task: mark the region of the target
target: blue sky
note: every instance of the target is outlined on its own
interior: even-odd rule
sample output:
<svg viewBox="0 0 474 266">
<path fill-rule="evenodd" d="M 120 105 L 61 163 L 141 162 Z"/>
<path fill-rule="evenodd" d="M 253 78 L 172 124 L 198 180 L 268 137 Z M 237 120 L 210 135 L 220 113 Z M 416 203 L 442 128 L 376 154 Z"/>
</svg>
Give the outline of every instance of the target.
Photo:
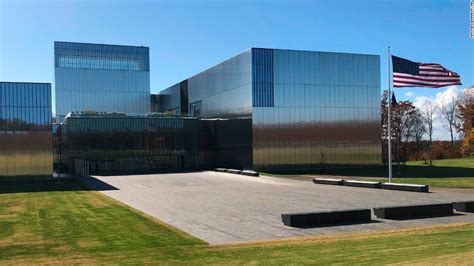
<svg viewBox="0 0 474 266">
<path fill-rule="evenodd" d="M 386 45 L 391 44 L 393 54 L 416 61 L 440 63 L 461 75 L 464 88 L 474 83 L 474 41 L 469 39 L 469 0 L 441 1 L 411 1 L 407 0 L 391 1 L 374 0 L 344 1 L 142 1 L 50 1 L 0 0 L 0 81 L 28 81 L 53 82 L 53 44 L 54 40 L 150 46 L 151 76 L 151 92 L 157 92 L 250 47 L 264 47 L 377 54 L 381 56 L 381 68 L 382 88 L 386 87 L 387 74 Z M 415 89 L 397 89 L 397 98 L 414 100 L 418 97 L 434 98 L 445 89 Z"/>
</svg>

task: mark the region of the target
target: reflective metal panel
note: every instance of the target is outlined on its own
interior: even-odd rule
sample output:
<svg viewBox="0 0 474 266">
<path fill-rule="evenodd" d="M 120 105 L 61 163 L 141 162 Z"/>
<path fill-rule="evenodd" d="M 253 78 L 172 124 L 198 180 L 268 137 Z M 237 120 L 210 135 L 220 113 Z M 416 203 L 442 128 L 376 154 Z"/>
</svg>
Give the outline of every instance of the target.
<svg viewBox="0 0 474 266">
<path fill-rule="evenodd" d="M 204 167 L 225 167 L 252 168 L 252 132 L 251 128 L 252 96 L 256 94 L 252 92 L 252 50 L 248 50 L 227 60 L 159 93 L 165 97 L 162 111 L 174 111 L 177 115 L 181 109 L 181 114 L 204 118 L 224 118 L 224 120 L 207 120 L 202 121 L 200 141 L 200 164 Z M 262 103 L 269 104 L 273 96 L 264 98 L 269 86 L 270 75 L 261 76 L 258 84 L 262 84 L 261 89 L 258 94 Z M 271 66 L 267 60 L 263 66 L 267 71 Z M 268 51 L 263 57 L 269 59 Z M 183 92 L 183 88 L 187 88 L 187 95 Z"/>
<path fill-rule="evenodd" d="M 122 112 L 132 114 L 142 114 L 150 112 L 150 104 L 149 47 L 144 47 L 78 43 L 60 42 L 55 42 L 55 80 L 56 116 L 61 120 L 68 112 L 91 110 L 99 112 Z"/>
<path fill-rule="evenodd" d="M 182 83 L 178 83 L 160 92 L 160 97 L 162 100 L 162 102 L 160 102 L 160 112 L 172 112 L 177 115 L 179 115 L 181 110 L 181 101 L 180 84 Z"/>
<path fill-rule="evenodd" d="M 191 115 L 199 114 L 202 118 L 252 118 L 252 154 L 241 158 L 252 158 L 254 169 L 310 168 L 314 167 L 337 166 L 370 165 L 381 164 L 380 112 L 379 106 L 380 86 L 380 56 L 370 55 L 252 48 L 188 79 L 188 102 Z M 182 101 L 180 93 L 180 83 L 161 92 L 167 98 L 165 106 L 171 110 L 182 110 Z M 247 152 L 243 149 L 235 152 Z"/>
<path fill-rule="evenodd" d="M 379 104 L 380 88 L 380 76 L 379 56 L 337 53 L 279 50 L 273 50 L 273 69 L 274 107 L 264 107 L 258 102 L 254 101 L 252 110 L 253 128 L 253 163 L 255 169 L 275 169 L 323 167 L 332 166 L 375 165 L 381 163 L 380 114 Z M 255 62 L 252 66 L 256 76 L 264 76 L 259 62 Z"/>
<path fill-rule="evenodd" d="M 30 83 L 8 82 L 0 82 L 0 176 L 6 176 L 10 177 L 15 176 L 51 176 L 52 172 L 52 144 L 51 121 L 51 84 L 47 83 Z"/>
<path fill-rule="evenodd" d="M 57 144 L 57 148 L 61 147 L 61 165 L 67 165 L 69 171 L 74 171 L 76 160 L 87 160 L 90 164 L 90 174 L 96 174 L 115 173 L 122 172 L 151 171 L 168 168 L 175 169 L 198 168 L 198 120 L 193 118 L 173 117 L 132 117 L 124 116 L 118 117 L 96 116 L 91 117 L 83 116 L 73 116 L 66 118 L 59 128 L 58 134 L 61 145 Z"/>
<path fill-rule="evenodd" d="M 252 87 L 251 82 L 252 78 L 251 65 L 251 50 L 246 51 L 223 62 L 188 79 L 188 100 L 189 104 L 200 102 L 200 116 L 203 118 L 214 118 L 251 117 L 252 103 Z"/>
</svg>

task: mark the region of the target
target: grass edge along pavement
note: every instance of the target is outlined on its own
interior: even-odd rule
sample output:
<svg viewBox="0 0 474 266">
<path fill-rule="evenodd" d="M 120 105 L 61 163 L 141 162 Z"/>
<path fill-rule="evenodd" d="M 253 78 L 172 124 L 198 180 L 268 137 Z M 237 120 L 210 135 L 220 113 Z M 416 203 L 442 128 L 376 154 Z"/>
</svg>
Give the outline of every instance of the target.
<svg viewBox="0 0 474 266">
<path fill-rule="evenodd" d="M 423 184 L 435 187 L 454 188 L 463 188 L 474 189 L 474 156 L 453 159 L 433 160 L 433 166 L 424 165 L 424 161 L 417 161 L 407 162 L 403 172 L 399 175 L 396 164 L 393 166 L 394 172 L 394 177 L 392 182 L 416 184 Z M 279 177 L 289 177 L 306 179 L 310 179 L 314 177 L 331 177 L 345 179 L 353 179 L 369 181 L 388 182 L 387 173 L 387 166 L 381 166 L 379 167 L 356 168 L 346 169 L 329 169 L 309 171 L 297 171 L 282 173 L 271 173 L 261 172 L 260 175 L 265 175 Z"/>
<path fill-rule="evenodd" d="M 440 256 L 451 256 L 458 253 L 457 262 L 471 261 L 474 250 L 474 223 L 451 224 L 407 229 L 397 229 L 341 235 L 305 237 L 227 245 L 210 245 L 179 230 L 129 207 L 98 192 L 86 190 L 77 180 L 64 180 L 61 185 L 49 184 L 53 189 L 43 192 L 23 192 L 17 187 L 15 193 L 0 192 L 0 227 L 2 234 L 0 238 L 0 264 L 41 264 L 56 263 L 69 264 L 122 263 L 205 264 L 240 264 L 244 263 L 277 264 L 287 264 L 291 263 L 312 264 L 343 263 L 348 264 L 373 263 L 380 264 L 419 261 Z"/>
</svg>

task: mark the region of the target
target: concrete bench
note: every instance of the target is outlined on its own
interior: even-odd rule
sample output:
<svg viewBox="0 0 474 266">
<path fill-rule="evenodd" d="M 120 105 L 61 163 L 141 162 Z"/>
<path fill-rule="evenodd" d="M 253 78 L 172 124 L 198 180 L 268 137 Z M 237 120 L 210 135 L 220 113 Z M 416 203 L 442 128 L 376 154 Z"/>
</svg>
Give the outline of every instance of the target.
<svg viewBox="0 0 474 266">
<path fill-rule="evenodd" d="M 317 212 L 313 212 L 291 213 L 281 215 L 283 224 L 287 226 L 294 227 L 303 228 L 318 227 L 335 225 L 350 224 L 369 222 L 371 221 L 371 213 L 370 209 L 354 209 L 352 210 L 329 211 Z"/>
<path fill-rule="evenodd" d="M 443 203 L 441 204 L 413 205 L 405 206 L 399 206 L 378 208 L 374 208 L 374 213 L 376 217 L 384 219 L 403 220 L 408 219 L 412 219 L 433 217 L 437 217 L 448 216 L 453 215 L 453 203 Z"/>
<path fill-rule="evenodd" d="M 381 187 L 381 183 L 380 182 L 366 181 L 348 180 L 344 180 L 344 183 L 343 181 L 344 186 L 358 187 L 371 188 L 379 188 Z"/>
<path fill-rule="evenodd" d="M 236 174 L 240 174 L 241 172 L 241 170 L 233 169 L 227 169 L 226 172 Z"/>
<path fill-rule="evenodd" d="M 259 176 L 259 172 L 254 171 L 250 170 L 245 170 L 241 171 L 242 176 L 243 175 L 254 176 Z"/>
<path fill-rule="evenodd" d="M 464 202 L 455 202 L 453 203 L 454 207 L 455 210 L 461 212 L 467 212 L 474 213 L 474 201 L 466 201 Z"/>
<path fill-rule="evenodd" d="M 322 178 L 315 178 L 311 180 L 314 182 L 312 183 L 319 184 L 337 185 L 343 185 L 343 180 L 341 179 Z"/>
<path fill-rule="evenodd" d="M 426 185 L 411 184 L 395 183 L 382 183 L 381 186 L 382 189 L 395 190 L 403 191 L 420 192 L 429 192 L 429 187 Z"/>
<path fill-rule="evenodd" d="M 215 168 L 214 171 L 219 172 L 226 172 L 227 169 L 225 168 Z"/>
</svg>

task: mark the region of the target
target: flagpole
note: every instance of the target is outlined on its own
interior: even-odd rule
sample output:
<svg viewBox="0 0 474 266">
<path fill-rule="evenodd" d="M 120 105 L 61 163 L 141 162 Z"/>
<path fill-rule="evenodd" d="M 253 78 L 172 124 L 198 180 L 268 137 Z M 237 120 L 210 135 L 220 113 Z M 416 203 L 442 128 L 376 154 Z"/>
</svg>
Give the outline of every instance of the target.
<svg viewBox="0 0 474 266">
<path fill-rule="evenodd" d="M 389 176 L 389 183 L 391 183 L 392 179 L 392 169 L 391 148 L 391 88 L 390 75 L 391 77 L 390 67 L 391 61 L 390 46 L 388 46 L 387 48 L 388 70 L 388 119 L 388 129 L 387 127 L 388 133 L 388 156 Z"/>
</svg>

